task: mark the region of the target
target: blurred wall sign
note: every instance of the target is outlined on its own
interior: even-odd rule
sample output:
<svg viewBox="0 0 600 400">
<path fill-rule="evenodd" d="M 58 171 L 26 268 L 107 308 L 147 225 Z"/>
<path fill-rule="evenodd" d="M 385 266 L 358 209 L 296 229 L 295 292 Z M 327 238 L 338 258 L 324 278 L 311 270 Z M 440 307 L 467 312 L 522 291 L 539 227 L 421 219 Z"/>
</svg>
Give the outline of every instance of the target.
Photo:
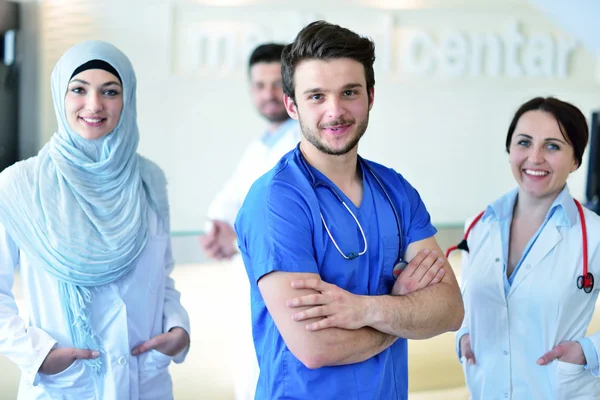
<svg viewBox="0 0 600 400">
<path fill-rule="evenodd" d="M 375 65 L 378 71 L 403 78 L 412 76 L 450 78 L 472 77 L 487 78 L 566 78 L 570 75 L 569 64 L 577 45 L 574 40 L 543 32 L 525 32 L 522 23 L 516 19 L 510 19 L 487 32 L 466 27 L 457 28 L 448 23 L 441 28 L 423 28 L 412 26 L 403 26 L 392 13 L 379 13 L 373 18 L 364 17 L 360 22 L 352 22 L 353 16 L 346 18 L 350 22 L 347 26 L 375 39 L 377 48 L 377 60 Z M 253 16 L 251 11 L 232 10 L 226 19 L 219 15 L 211 19 L 210 13 L 197 14 L 186 12 L 176 13 L 174 28 L 176 69 L 181 73 L 197 73 L 225 75 L 245 69 L 248 54 L 257 43 L 268 41 L 290 42 L 300 28 L 312 19 L 284 12 L 262 25 L 260 16 Z M 343 24 L 339 19 L 345 19 L 337 14 L 332 22 Z"/>
</svg>

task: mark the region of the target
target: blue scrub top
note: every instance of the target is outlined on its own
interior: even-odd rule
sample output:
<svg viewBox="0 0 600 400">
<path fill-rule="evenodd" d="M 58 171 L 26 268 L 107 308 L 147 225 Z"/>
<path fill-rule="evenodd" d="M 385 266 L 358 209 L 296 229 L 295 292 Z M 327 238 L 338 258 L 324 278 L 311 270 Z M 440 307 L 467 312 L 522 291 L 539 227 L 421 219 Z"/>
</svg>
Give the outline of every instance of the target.
<svg viewBox="0 0 600 400">
<path fill-rule="evenodd" d="M 382 295 L 390 293 L 394 282 L 393 268 L 398 256 L 398 231 L 391 206 L 372 174 L 362 167 L 364 191 L 361 207 L 357 207 L 326 177 L 307 163 L 303 164 L 298 146 L 282 158 L 274 168 L 256 181 L 246 197 L 235 224 L 240 249 L 250 281 L 253 334 L 260 371 L 256 394 L 256 399 L 408 399 L 407 339 L 399 339 L 392 346 L 367 361 L 350 365 L 308 369 L 289 351 L 266 307 L 257 284 L 261 277 L 273 271 L 316 273 L 324 280 L 359 295 Z M 417 191 L 400 175 L 393 170 L 365 160 L 379 178 L 391 197 L 400 216 L 404 247 L 411 243 L 433 236 L 436 232 L 430 221 L 430 217 Z M 317 179 L 324 182 L 336 191 L 356 216 L 363 228 L 369 248 L 365 254 L 352 260 L 344 259 L 332 243 L 320 219 L 321 212 L 332 235 L 345 254 L 362 251 L 364 247 L 362 236 L 355 221 L 335 196 L 327 188 L 319 187 L 314 191 L 305 164 Z"/>
</svg>

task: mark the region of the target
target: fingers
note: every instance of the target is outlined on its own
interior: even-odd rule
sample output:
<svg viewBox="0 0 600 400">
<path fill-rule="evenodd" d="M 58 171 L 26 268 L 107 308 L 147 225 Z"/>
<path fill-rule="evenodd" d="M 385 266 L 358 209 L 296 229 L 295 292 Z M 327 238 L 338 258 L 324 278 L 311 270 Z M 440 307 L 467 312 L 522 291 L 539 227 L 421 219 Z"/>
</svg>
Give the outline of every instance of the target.
<svg viewBox="0 0 600 400">
<path fill-rule="evenodd" d="M 428 285 L 432 285 L 438 283 L 442 281 L 445 274 L 445 270 L 442 268 L 437 272 L 435 276 Z"/>
<path fill-rule="evenodd" d="M 329 318 L 325 318 L 319 321 L 306 325 L 306 329 L 310 331 L 316 331 L 333 327 L 336 327 L 336 321 L 335 317 L 331 317 Z"/>
<path fill-rule="evenodd" d="M 325 291 L 329 285 L 320 279 L 316 279 L 307 279 L 292 281 L 291 286 L 296 289 L 312 289 L 321 292 Z"/>
<path fill-rule="evenodd" d="M 93 359 L 99 357 L 100 353 L 99 352 L 94 350 L 80 349 L 72 349 L 72 353 L 71 354 L 73 359 Z"/>
<path fill-rule="evenodd" d="M 429 269 L 425 271 L 425 273 L 420 280 L 421 287 L 425 287 L 432 283 L 435 278 L 438 277 L 438 273 L 442 272 L 442 278 L 444 273 L 443 267 L 445 264 L 445 258 L 441 257 L 438 257 L 433 264 Z M 414 276 L 416 276 L 416 272 L 415 274 Z"/>
<path fill-rule="evenodd" d="M 422 250 L 418 252 L 416 256 L 409 262 L 407 266 L 401 274 L 408 277 L 412 276 L 415 271 L 423 261 L 424 260 L 428 257 L 431 252 L 430 249 L 422 249 Z"/>
<path fill-rule="evenodd" d="M 464 357 L 469 365 L 474 365 L 476 361 L 475 358 L 475 357 L 470 347 L 471 346 L 467 346 L 464 353 Z"/>
<path fill-rule="evenodd" d="M 558 358 L 562 357 L 564 351 L 561 345 L 556 345 L 553 349 L 546 353 L 537 360 L 537 364 L 540 365 L 545 365 L 549 363 L 555 359 Z"/>
<path fill-rule="evenodd" d="M 443 258 L 439 256 L 438 252 L 435 250 L 429 253 L 421 262 L 413 273 L 411 278 L 418 282 L 420 282 L 431 268 L 436 268 L 435 273 L 432 275 L 434 276 L 444 263 Z"/>
<path fill-rule="evenodd" d="M 155 337 L 151 338 L 140 345 L 133 349 L 132 354 L 132 355 L 136 356 L 143 353 L 155 348 L 159 345 L 161 341 L 160 337 L 164 335 L 160 335 Z"/>
<path fill-rule="evenodd" d="M 323 305 L 327 304 L 331 302 L 330 296 L 319 293 L 314 293 L 316 294 L 312 294 L 296 298 L 288 300 L 286 303 L 288 307 L 292 307 L 293 308 L 303 306 L 312 306 Z"/>
<path fill-rule="evenodd" d="M 317 306 L 301 312 L 295 314 L 291 317 L 296 321 L 302 321 L 308 319 L 328 316 L 330 314 L 325 306 Z"/>
</svg>

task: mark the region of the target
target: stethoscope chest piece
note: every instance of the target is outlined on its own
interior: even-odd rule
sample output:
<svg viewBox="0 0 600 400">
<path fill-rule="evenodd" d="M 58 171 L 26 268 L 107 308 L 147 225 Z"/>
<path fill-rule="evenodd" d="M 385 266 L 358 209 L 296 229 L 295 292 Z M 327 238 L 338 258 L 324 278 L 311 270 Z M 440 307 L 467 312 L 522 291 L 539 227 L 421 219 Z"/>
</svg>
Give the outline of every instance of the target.
<svg viewBox="0 0 600 400">
<path fill-rule="evenodd" d="M 580 275 L 577 280 L 577 285 L 578 289 L 583 289 L 585 293 L 589 293 L 593 290 L 594 284 L 594 278 L 592 274 L 593 273 L 588 272 L 586 276 Z"/>
<path fill-rule="evenodd" d="M 406 268 L 408 264 L 405 261 L 401 260 L 394 266 L 393 270 L 393 274 L 394 278 L 398 277 L 399 274 Z"/>
</svg>

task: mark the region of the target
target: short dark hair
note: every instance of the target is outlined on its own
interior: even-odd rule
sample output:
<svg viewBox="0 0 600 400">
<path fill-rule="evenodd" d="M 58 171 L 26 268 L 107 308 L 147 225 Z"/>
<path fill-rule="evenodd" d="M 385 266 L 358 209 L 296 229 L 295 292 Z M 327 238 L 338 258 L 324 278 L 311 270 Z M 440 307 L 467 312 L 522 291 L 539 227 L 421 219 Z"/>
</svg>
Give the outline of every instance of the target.
<svg viewBox="0 0 600 400">
<path fill-rule="evenodd" d="M 574 155 L 578 165 L 581 166 L 583 155 L 588 142 L 589 134 L 588 124 L 584 115 L 577 107 L 571 104 L 552 97 L 536 97 L 523 104 L 516 112 L 510 124 L 506 139 L 506 151 L 509 152 L 511 140 L 517 124 L 522 115 L 529 111 L 539 110 L 549 113 L 557 120 L 560 131 L 563 136 L 572 146 L 574 150 Z"/>
<path fill-rule="evenodd" d="M 282 52 L 285 46 L 286 45 L 274 43 L 266 43 L 261 45 L 260 45 L 254 49 L 249 58 L 248 65 L 248 70 L 250 70 L 254 65 L 258 63 L 262 63 L 281 62 Z"/>
<path fill-rule="evenodd" d="M 321 20 L 310 23 L 300 31 L 292 43 L 285 46 L 282 56 L 282 84 L 284 93 L 295 100 L 294 72 L 300 61 L 313 59 L 326 61 L 334 59 L 349 58 L 358 61 L 364 66 L 367 89 L 369 93 L 375 84 L 373 64 L 375 60 L 375 45 L 373 41 L 345 28 Z"/>
</svg>

